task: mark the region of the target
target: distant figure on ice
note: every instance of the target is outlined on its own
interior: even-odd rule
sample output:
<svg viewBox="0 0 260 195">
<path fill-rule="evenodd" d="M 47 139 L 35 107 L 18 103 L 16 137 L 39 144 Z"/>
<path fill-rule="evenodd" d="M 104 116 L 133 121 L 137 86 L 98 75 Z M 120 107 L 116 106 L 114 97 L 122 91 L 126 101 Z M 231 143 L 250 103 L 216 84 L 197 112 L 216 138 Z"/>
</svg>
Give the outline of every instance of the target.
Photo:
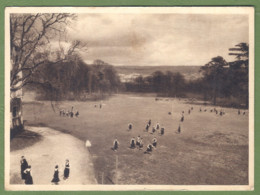
<svg viewBox="0 0 260 195">
<path fill-rule="evenodd" d="M 240 115 L 240 110 L 238 110 L 238 115 Z"/>
<path fill-rule="evenodd" d="M 132 130 L 133 125 L 130 123 L 128 125 L 128 129 L 129 131 Z"/>
<path fill-rule="evenodd" d="M 152 141 L 152 145 L 156 148 L 157 144 L 157 140 L 155 136 Z"/>
<path fill-rule="evenodd" d="M 70 160 L 66 159 L 64 173 L 64 179 L 68 179 L 69 178 L 70 170 L 70 166 L 69 161 Z"/>
<path fill-rule="evenodd" d="M 119 143 L 117 139 L 118 138 L 116 138 L 113 143 L 113 150 L 116 151 L 117 151 L 118 147 L 119 147 Z"/>
<path fill-rule="evenodd" d="M 188 114 L 192 113 L 191 112 L 190 108 L 188 111 Z"/>
<path fill-rule="evenodd" d="M 100 107 L 101 110 L 102 106 L 102 104 L 101 102 L 99 107 Z"/>
<path fill-rule="evenodd" d="M 147 147 L 146 151 L 143 153 L 147 154 L 146 153 L 150 154 L 152 152 L 153 146 L 152 144 L 148 144 Z"/>
<path fill-rule="evenodd" d="M 78 117 L 79 115 L 79 111 L 76 111 L 76 112 L 75 116 Z"/>
<path fill-rule="evenodd" d="M 135 148 L 135 138 L 133 137 L 130 141 L 130 148 L 133 149 Z"/>
<path fill-rule="evenodd" d="M 28 168 L 28 164 L 24 156 L 21 156 L 20 164 L 21 166 L 21 179 L 24 179 L 22 180 L 26 179 L 26 173 L 23 172 Z"/>
<path fill-rule="evenodd" d="M 29 164 L 28 167 L 24 170 L 25 176 L 25 184 L 30 185 L 34 184 L 33 183 L 33 180 L 31 174 L 31 167 Z"/>
<path fill-rule="evenodd" d="M 56 165 L 54 170 L 54 174 L 53 178 L 51 182 L 57 185 L 59 184 L 60 179 L 59 178 L 59 174 L 58 165 Z"/>
<path fill-rule="evenodd" d="M 243 116 L 244 115 L 247 113 L 243 112 Z"/>
<path fill-rule="evenodd" d="M 193 107 L 191 107 L 191 110 L 193 110 Z"/>
<path fill-rule="evenodd" d="M 202 112 L 201 106 L 200 108 L 200 112 Z"/>
</svg>

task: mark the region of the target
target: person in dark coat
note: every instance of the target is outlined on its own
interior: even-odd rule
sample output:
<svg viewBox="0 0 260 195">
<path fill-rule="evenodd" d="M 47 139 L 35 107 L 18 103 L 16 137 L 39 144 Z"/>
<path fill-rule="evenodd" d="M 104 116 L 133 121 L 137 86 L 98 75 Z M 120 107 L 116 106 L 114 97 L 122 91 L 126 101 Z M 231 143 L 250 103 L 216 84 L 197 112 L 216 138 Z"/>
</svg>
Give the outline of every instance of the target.
<svg viewBox="0 0 260 195">
<path fill-rule="evenodd" d="M 145 129 L 148 133 L 150 125 L 148 123 L 145 128 Z"/>
<path fill-rule="evenodd" d="M 75 116 L 78 117 L 79 115 L 79 111 L 76 111 L 76 112 Z"/>
<path fill-rule="evenodd" d="M 69 178 L 70 170 L 70 166 L 68 158 L 65 163 L 64 175 L 64 179 L 68 179 Z"/>
<path fill-rule="evenodd" d="M 156 129 L 156 127 L 153 127 L 152 129 L 152 133 L 155 133 Z"/>
<path fill-rule="evenodd" d="M 181 133 L 181 126 L 179 125 L 177 132 L 180 133 Z"/>
<path fill-rule="evenodd" d="M 135 138 L 133 137 L 130 141 L 130 147 L 131 149 L 135 148 Z"/>
<path fill-rule="evenodd" d="M 156 126 L 156 130 L 159 130 L 160 128 L 160 126 L 158 122 L 157 122 Z"/>
<path fill-rule="evenodd" d="M 182 123 L 184 120 L 184 115 L 182 115 L 181 120 Z"/>
<path fill-rule="evenodd" d="M 132 128 L 133 126 L 130 122 L 128 125 L 128 130 L 130 131 Z"/>
<path fill-rule="evenodd" d="M 143 147 L 143 138 L 141 138 L 139 144 L 139 149 L 140 151 Z"/>
<path fill-rule="evenodd" d="M 28 167 L 24 170 L 25 176 L 25 184 L 30 185 L 34 184 L 33 183 L 33 180 L 31 174 L 31 167 L 29 164 Z"/>
<path fill-rule="evenodd" d="M 59 173 L 58 166 L 57 164 L 55 167 L 53 179 L 50 181 L 53 183 L 57 185 L 58 185 L 59 181 L 60 181 L 59 177 Z"/>
<path fill-rule="evenodd" d="M 156 149 L 157 144 L 157 140 L 155 136 L 152 141 L 153 148 L 154 146 Z"/>
<path fill-rule="evenodd" d="M 136 141 L 136 146 L 139 147 L 140 146 L 141 138 L 139 134 Z"/>
<path fill-rule="evenodd" d="M 118 142 L 117 138 L 116 138 L 113 143 L 113 148 L 112 148 L 115 152 L 117 150 L 119 146 L 119 142 Z"/>
<path fill-rule="evenodd" d="M 151 118 L 148 122 L 148 125 L 151 126 Z"/>
<path fill-rule="evenodd" d="M 24 171 L 28 168 L 28 164 L 24 156 L 21 156 L 20 165 L 21 163 L 21 177 L 22 179 L 26 179 L 26 173 Z"/>
<path fill-rule="evenodd" d="M 165 131 L 164 127 L 161 127 L 161 135 L 164 135 L 164 129 Z"/>
<path fill-rule="evenodd" d="M 147 147 L 146 151 L 143 153 L 147 154 L 146 153 L 150 154 L 152 152 L 153 146 L 152 144 L 148 144 Z"/>
</svg>

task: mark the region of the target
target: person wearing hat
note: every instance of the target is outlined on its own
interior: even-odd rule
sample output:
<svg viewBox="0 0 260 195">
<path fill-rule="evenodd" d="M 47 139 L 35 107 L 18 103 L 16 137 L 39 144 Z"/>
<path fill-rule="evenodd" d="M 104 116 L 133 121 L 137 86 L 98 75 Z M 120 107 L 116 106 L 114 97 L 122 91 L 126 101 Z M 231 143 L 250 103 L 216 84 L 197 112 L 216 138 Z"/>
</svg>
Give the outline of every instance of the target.
<svg viewBox="0 0 260 195">
<path fill-rule="evenodd" d="M 28 168 L 28 164 L 24 156 L 21 156 L 20 165 L 21 163 L 21 179 L 23 179 L 23 181 L 26 177 L 26 173 L 24 171 Z"/>
<path fill-rule="evenodd" d="M 70 160 L 66 159 L 64 173 L 64 179 L 68 179 L 69 178 L 70 170 L 70 166 L 69 161 Z"/>
<path fill-rule="evenodd" d="M 53 178 L 51 182 L 57 185 L 58 185 L 59 181 L 60 181 L 59 176 L 59 174 L 58 165 L 55 166 L 54 174 Z"/>
</svg>

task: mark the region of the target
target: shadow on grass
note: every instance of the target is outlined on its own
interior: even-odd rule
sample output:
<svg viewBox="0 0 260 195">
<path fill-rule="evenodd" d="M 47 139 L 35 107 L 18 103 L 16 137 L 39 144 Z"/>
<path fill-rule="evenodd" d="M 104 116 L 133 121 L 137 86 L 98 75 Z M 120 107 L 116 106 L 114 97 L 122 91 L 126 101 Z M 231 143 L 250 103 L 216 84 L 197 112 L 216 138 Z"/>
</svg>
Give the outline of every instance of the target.
<svg viewBox="0 0 260 195">
<path fill-rule="evenodd" d="M 20 150 L 33 145 L 38 142 L 42 140 L 43 138 L 40 134 L 27 130 L 25 130 L 23 131 L 15 136 L 15 137 L 11 139 L 10 144 L 10 149 L 11 153 L 13 151 Z"/>
</svg>

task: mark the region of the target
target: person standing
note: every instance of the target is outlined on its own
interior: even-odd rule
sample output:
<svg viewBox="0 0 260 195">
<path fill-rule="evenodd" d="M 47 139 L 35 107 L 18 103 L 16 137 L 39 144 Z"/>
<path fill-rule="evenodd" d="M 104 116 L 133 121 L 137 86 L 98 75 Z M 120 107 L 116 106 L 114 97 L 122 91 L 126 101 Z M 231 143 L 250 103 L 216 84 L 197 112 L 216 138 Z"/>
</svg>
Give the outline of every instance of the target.
<svg viewBox="0 0 260 195">
<path fill-rule="evenodd" d="M 153 148 L 154 146 L 156 149 L 157 144 L 157 140 L 155 136 L 152 141 Z"/>
<path fill-rule="evenodd" d="M 64 173 L 64 179 L 68 179 L 69 178 L 70 170 L 70 166 L 69 161 L 70 160 L 66 159 Z"/>
<path fill-rule="evenodd" d="M 25 176 L 25 184 L 30 185 L 34 184 L 33 183 L 33 180 L 31 174 L 31 167 L 29 164 L 28 167 L 24 170 Z"/>
<path fill-rule="evenodd" d="M 119 145 L 119 141 L 116 139 L 118 138 L 116 138 L 113 143 L 113 150 L 116 151 L 118 149 Z"/>
<path fill-rule="evenodd" d="M 53 178 L 51 182 L 57 185 L 59 184 L 60 179 L 59 178 L 59 174 L 58 165 L 55 166 L 54 174 Z"/>
<path fill-rule="evenodd" d="M 150 131 L 149 130 L 150 125 L 148 123 L 145 128 L 146 132 Z"/>
<path fill-rule="evenodd" d="M 165 131 L 164 127 L 161 127 L 161 135 L 164 135 L 164 129 Z"/>
<path fill-rule="evenodd" d="M 130 141 L 130 148 L 133 149 L 135 148 L 135 138 L 133 137 Z"/>
<path fill-rule="evenodd" d="M 148 124 L 150 127 L 151 125 L 151 119 L 149 119 Z"/>
<path fill-rule="evenodd" d="M 148 154 L 146 153 L 150 154 L 152 152 L 153 146 L 152 144 L 148 144 L 147 147 L 146 151 L 143 153 Z"/>
<path fill-rule="evenodd" d="M 24 156 L 21 156 L 20 165 L 21 163 L 21 177 L 23 180 L 26 179 L 26 173 L 24 171 L 28 168 L 28 164 Z"/>
<path fill-rule="evenodd" d="M 128 125 L 128 129 L 129 131 L 132 130 L 133 125 L 130 123 Z"/>
</svg>

